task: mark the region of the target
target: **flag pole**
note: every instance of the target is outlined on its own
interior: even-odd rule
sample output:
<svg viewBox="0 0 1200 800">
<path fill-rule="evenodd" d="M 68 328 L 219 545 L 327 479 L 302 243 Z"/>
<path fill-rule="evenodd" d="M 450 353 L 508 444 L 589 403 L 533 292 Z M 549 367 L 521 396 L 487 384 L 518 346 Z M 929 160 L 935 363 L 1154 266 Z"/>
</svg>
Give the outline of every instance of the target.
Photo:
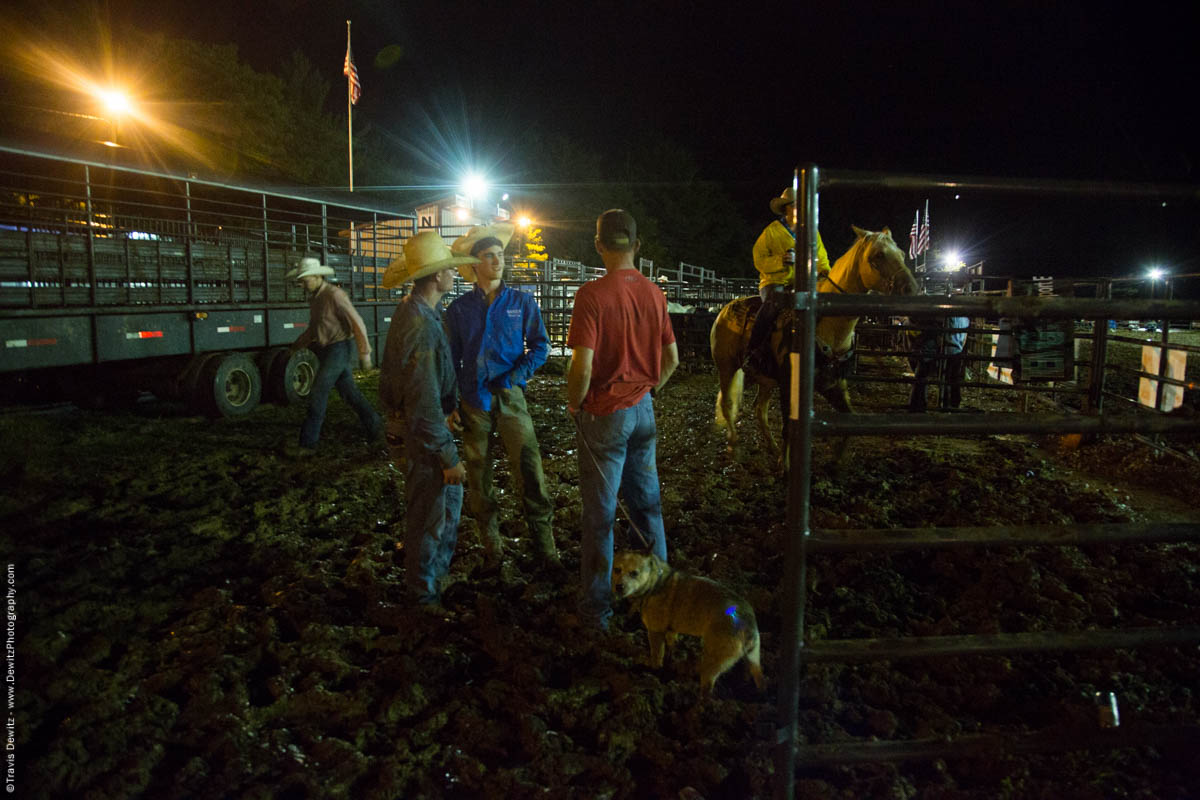
<svg viewBox="0 0 1200 800">
<path fill-rule="evenodd" d="M 924 247 L 923 251 L 925 255 L 924 260 L 924 265 L 926 270 L 928 269 L 927 264 L 928 260 L 929 242 L 929 224 L 928 220 L 929 210 L 929 201 L 926 197 L 925 204 L 925 209 L 923 226 L 922 231 L 922 243 Z"/>
<path fill-rule="evenodd" d="M 348 123 L 348 144 L 349 166 L 349 191 L 354 192 L 353 177 L 353 154 L 352 131 L 352 108 L 353 104 L 352 93 L 352 82 L 347 75 L 347 101 Z M 351 20 L 346 20 L 347 32 L 347 56 L 349 58 L 351 38 Z"/>
</svg>

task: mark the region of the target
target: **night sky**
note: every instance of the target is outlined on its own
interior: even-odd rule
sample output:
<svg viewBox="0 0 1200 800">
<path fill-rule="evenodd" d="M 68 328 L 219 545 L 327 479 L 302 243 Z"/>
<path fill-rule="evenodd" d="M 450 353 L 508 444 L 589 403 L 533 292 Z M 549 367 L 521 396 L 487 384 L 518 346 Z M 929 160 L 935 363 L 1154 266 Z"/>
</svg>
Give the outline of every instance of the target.
<svg viewBox="0 0 1200 800">
<path fill-rule="evenodd" d="M 707 178 L 727 188 L 755 229 L 771 219 L 766 202 L 783 188 L 798 162 L 839 169 L 1015 178 L 1054 178 L 1200 185 L 1198 136 L 1184 118 L 1194 115 L 1195 48 L 1185 4 L 1029 3 L 956 4 L 844 4 L 490 3 L 280 0 L 191 3 L 113 0 L 107 7 L 115 31 L 127 23 L 170 35 L 238 45 L 242 57 L 257 69 L 272 70 L 292 51 L 300 49 L 341 88 L 346 19 L 351 19 L 363 94 L 357 112 L 419 149 L 438 150 L 448 173 L 456 160 L 486 170 L 495 183 L 521 184 L 522 132 L 534 125 L 573 136 L 611 159 L 644 131 L 656 130 L 692 151 Z M 875 229 L 889 224 L 904 248 L 915 209 L 929 197 L 935 248 L 960 248 L 964 258 L 1018 274 L 1129 275 L 1155 262 L 1177 273 L 1200 272 L 1198 201 L 1018 196 L 936 190 L 915 192 L 830 189 L 821 196 L 821 227 L 832 254 L 850 245 L 850 223 Z M 426 162 L 430 183 L 454 179 Z M 403 55 L 387 67 L 376 62 L 398 51 Z"/>
</svg>

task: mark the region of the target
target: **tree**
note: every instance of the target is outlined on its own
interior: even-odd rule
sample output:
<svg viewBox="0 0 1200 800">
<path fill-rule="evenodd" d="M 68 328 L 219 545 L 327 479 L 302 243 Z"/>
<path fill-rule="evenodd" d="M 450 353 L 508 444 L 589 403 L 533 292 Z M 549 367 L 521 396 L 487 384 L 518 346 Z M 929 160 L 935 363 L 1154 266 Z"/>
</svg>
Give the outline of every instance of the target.
<svg viewBox="0 0 1200 800">
<path fill-rule="evenodd" d="M 654 132 L 609 147 L 622 154 L 619 159 L 606 158 L 599 150 L 556 134 L 536 130 L 530 137 L 529 153 L 538 159 L 523 166 L 527 176 L 534 185 L 545 186 L 546 243 L 552 255 L 596 264 L 593 241 L 595 219 L 604 209 L 624 207 L 637 219 L 642 247 L 641 256 L 654 261 L 657 267 L 674 268 L 680 260 L 707 267 L 729 276 L 754 274 L 749 252 L 753 241 L 748 226 L 736 211 L 732 200 L 716 183 L 703 179 L 700 167 L 688 151 Z"/>
<path fill-rule="evenodd" d="M 520 256 L 524 261 L 545 262 L 548 258 L 546 247 L 543 241 L 542 228 L 527 225 L 523 233 L 523 251 Z"/>
</svg>

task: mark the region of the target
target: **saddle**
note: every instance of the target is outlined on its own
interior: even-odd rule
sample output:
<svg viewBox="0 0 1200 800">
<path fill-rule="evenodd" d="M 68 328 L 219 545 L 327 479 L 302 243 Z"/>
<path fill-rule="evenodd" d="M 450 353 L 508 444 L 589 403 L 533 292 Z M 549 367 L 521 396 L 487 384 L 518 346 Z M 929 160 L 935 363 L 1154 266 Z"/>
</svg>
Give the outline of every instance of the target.
<svg viewBox="0 0 1200 800">
<path fill-rule="evenodd" d="M 773 295 L 771 303 L 764 303 L 761 298 L 752 296 L 746 306 L 746 322 L 750 332 L 742 367 L 763 376 L 778 381 L 781 377 L 778 359 L 772 349 L 772 334 L 780 313 L 788 305 L 784 296 L 790 297 L 790 293 L 779 292 L 777 296 Z"/>
<path fill-rule="evenodd" d="M 781 314 L 790 312 L 792 292 L 781 292 L 773 298 L 775 302 L 767 304 L 757 297 L 747 298 L 745 327 L 750 330 L 742 366 L 747 371 L 779 382 L 784 376 L 784 370 L 781 366 L 782 355 L 772 351 L 772 335 Z M 819 380 L 825 383 L 831 383 L 846 377 L 850 370 L 856 348 L 856 342 L 848 351 L 835 356 L 827 345 L 818 341 L 816 352 L 816 370 Z"/>
</svg>

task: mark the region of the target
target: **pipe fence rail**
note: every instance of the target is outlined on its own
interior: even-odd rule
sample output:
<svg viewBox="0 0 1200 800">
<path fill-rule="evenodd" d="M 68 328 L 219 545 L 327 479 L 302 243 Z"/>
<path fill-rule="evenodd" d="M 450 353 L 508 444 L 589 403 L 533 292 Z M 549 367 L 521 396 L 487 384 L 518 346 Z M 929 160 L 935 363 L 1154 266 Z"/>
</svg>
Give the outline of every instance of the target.
<svg viewBox="0 0 1200 800">
<path fill-rule="evenodd" d="M 838 662 L 1185 645 L 1200 642 L 1200 626 L 1172 626 L 1118 630 L 1008 633 L 805 642 L 806 579 L 808 551 L 841 552 L 882 549 L 1008 547 L 1110 543 L 1194 542 L 1200 538 L 1200 522 L 1097 525 L 986 527 L 836 531 L 810 531 L 813 438 L 821 436 L 975 435 L 1069 433 L 1098 434 L 1175 434 L 1200 432 L 1200 421 L 1155 414 L 1113 415 L 1102 413 L 1109 319 L 1199 320 L 1200 303 L 1185 300 L 976 295 L 905 297 L 818 294 L 816 268 L 817 199 L 820 188 L 844 186 L 891 189 L 970 188 L 1002 192 L 1171 197 L 1200 200 L 1200 188 L 1073 181 L 1040 181 L 837 172 L 824 179 L 815 164 L 796 169 L 793 185 L 797 200 L 797 249 L 808 269 L 797 269 L 794 304 L 797 314 L 791 341 L 792 369 L 788 409 L 790 461 L 787 516 L 788 540 L 783 585 L 785 613 L 775 748 L 777 798 L 793 798 L 796 767 L 1008 753 L 1028 753 L 1160 743 L 1200 743 L 1200 725 L 1131 725 L 1109 730 L 1090 728 L 1065 737 L 1060 729 L 1020 735 L 967 735 L 952 739 L 820 744 L 801 742 L 798 719 L 800 673 L 806 664 L 826 661 Z M 1029 321 L 1094 320 L 1084 415 L 1042 415 L 992 412 L 967 415 L 813 415 L 816 316 L 868 316 L 885 319 L 897 316 L 960 316 Z M 1159 396 L 1167 382 L 1161 357 L 1159 375 L 1138 371 L 1145 377 L 1157 379 Z M 1168 330 L 1163 331 L 1161 345 L 1167 350 Z"/>
</svg>

